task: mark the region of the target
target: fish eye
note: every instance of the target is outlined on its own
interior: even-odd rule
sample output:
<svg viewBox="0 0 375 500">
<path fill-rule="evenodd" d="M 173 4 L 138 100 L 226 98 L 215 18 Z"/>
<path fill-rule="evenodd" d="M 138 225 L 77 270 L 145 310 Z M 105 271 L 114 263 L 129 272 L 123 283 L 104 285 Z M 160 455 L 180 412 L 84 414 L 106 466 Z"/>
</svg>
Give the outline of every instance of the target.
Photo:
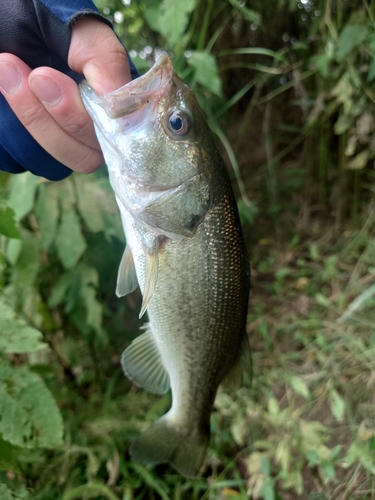
<svg viewBox="0 0 375 500">
<path fill-rule="evenodd" d="M 168 115 L 167 122 L 167 126 L 172 135 L 180 137 L 187 135 L 191 128 L 191 124 L 189 116 L 184 112 L 180 110 L 174 110 Z"/>
</svg>

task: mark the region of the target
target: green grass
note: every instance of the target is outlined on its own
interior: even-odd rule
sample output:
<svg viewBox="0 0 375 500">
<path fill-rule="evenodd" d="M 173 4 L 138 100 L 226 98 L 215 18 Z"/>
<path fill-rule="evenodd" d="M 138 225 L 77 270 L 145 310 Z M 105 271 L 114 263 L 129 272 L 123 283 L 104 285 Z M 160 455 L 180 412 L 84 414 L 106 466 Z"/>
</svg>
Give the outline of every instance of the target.
<svg viewBox="0 0 375 500">
<path fill-rule="evenodd" d="M 127 448 L 133 438 L 168 408 L 170 396 L 157 397 L 130 386 L 122 374 L 118 363 L 121 352 L 112 344 L 87 351 L 87 340 L 74 334 L 55 334 L 52 350 L 38 352 L 28 357 L 32 370 L 42 375 L 58 404 L 64 419 L 64 444 L 48 452 L 38 449 L 22 452 L 7 472 L 0 472 L 0 478 L 12 491 L 37 500 L 86 498 L 105 499 L 214 499 L 261 498 L 265 500 L 280 499 L 375 499 L 375 415 L 374 411 L 375 365 L 375 298 L 369 291 L 375 282 L 374 255 L 374 211 L 371 207 L 361 226 L 348 223 L 337 237 L 323 221 L 297 221 L 294 237 L 289 234 L 273 246 L 271 229 L 264 227 L 251 247 L 253 280 L 248 319 L 248 330 L 253 351 L 254 370 L 252 386 L 247 379 L 243 388 L 232 394 L 219 391 L 212 417 L 212 438 L 200 479 L 186 480 L 167 465 L 144 467 L 130 461 Z"/>
<path fill-rule="evenodd" d="M 129 460 L 129 442 L 169 407 L 169 396 L 158 398 L 132 386 L 123 376 L 119 362 L 122 351 L 138 332 L 139 294 L 118 301 L 114 295 L 117 268 L 124 245 L 117 209 L 103 172 L 90 176 L 79 176 L 54 185 L 23 176 L 0 175 L 0 232 L 13 240 L 0 236 L 0 301 L 15 311 L 12 325 L 33 326 L 30 354 L 18 347 L 0 352 L 0 367 L 27 368 L 49 388 L 63 417 L 64 437 L 60 446 L 51 437 L 49 449 L 17 447 L 18 434 L 0 435 L 0 499 L 195 500 L 375 500 L 375 215 L 373 153 L 375 64 L 374 60 L 373 7 L 365 0 L 326 2 L 315 0 L 308 22 L 302 22 L 297 2 L 279 1 L 276 13 L 264 0 L 245 5 L 236 1 L 210 2 L 208 10 L 204 1 L 187 3 L 179 23 L 160 5 L 148 16 L 149 3 L 134 2 L 126 9 L 127 29 L 117 26 L 120 35 L 125 33 L 126 46 L 140 51 L 147 44 L 167 47 L 172 33 L 175 67 L 195 90 L 233 168 L 233 183 L 241 198 L 239 208 L 252 265 L 252 283 L 247 326 L 253 353 L 253 380 L 232 395 L 219 391 L 211 420 L 212 438 L 200 477 L 187 481 L 166 464 L 146 468 Z M 125 7 L 119 0 L 102 0 L 99 7 L 110 5 L 110 14 Z M 41 350 L 37 330 L 41 330 L 49 349 Z M 12 398 L 12 379 L 0 383 Z M 283 41 L 294 30 L 298 42 Z M 138 57 L 139 68 L 147 68 L 146 62 Z M 189 60 L 186 49 L 198 52 Z M 16 209 L 16 223 L 8 205 Z M 35 408 L 21 408 L 32 416 Z M 17 240 L 19 227 L 23 242 Z M 65 236 L 74 233 L 74 242 Z M 209 66 L 211 74 L 201 70 Z"/>
</svg>

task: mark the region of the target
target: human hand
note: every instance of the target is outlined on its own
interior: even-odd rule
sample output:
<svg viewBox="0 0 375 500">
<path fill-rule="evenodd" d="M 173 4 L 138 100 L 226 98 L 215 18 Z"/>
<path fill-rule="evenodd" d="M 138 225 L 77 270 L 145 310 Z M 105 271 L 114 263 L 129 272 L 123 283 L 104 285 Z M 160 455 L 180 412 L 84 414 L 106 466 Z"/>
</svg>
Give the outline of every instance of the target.
<svg viewBox="0 0 375 500">
<path fill-rule="evenodd" d="M 94 130 L 92 122 L 87 113 L 80 98 L 77 84 L 67 75 L 49 67 L 39 67 L 33 70 L 14 54 L 2 53 L 0 57 L 0 89 L 11 108 L 23 125 L 40 145 L 52 156 L 64 165 L 78 172 L 89 173 L 100 167 L 104 161 Z M 99 93 L 105 93 L 116 89 L 130 81 L 131 77 L 128 58 L 125 50 L 110 27 L 94 17 L 87 16 L 80 19 L 73 25 L 71 41 L 68 57 L 68 65 L 75 71 L 84 75 L 90 85 Z"/>
</svg>

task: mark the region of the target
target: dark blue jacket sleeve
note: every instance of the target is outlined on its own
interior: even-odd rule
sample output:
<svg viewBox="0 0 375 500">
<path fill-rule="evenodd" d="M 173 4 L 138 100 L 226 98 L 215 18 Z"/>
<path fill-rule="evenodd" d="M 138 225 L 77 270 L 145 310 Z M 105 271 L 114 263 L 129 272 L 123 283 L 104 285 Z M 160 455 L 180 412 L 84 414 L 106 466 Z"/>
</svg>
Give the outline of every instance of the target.
<svg viewBox="0 0 375 500">
<path fill-rule="evenodd" d="M 89 15 L 94 16 L 111 26 L 110 22 L 101 15 L 91 0 L 12 0 L 10 1 L 0 1 L 0 52 L 9 52 L 20 58 L 33 69 L 42 66 L 49 66 L 68 75 L 78 83 L 84 77 L 71 70 L 67 64 L 71 35 L 71 28 L 75 21 L 83 16 Z M 16 173 L 28 171 L 51 180 L 60 180 L 70 175 L 71 170 L 48 154 L 33 138 L 23 126 L 11 109 L 2 95 L 0 95 L 0 170 Z M 132 62 L 130 61 L 132 77 L 136 78 L 139 74 Z"/>
</svg>

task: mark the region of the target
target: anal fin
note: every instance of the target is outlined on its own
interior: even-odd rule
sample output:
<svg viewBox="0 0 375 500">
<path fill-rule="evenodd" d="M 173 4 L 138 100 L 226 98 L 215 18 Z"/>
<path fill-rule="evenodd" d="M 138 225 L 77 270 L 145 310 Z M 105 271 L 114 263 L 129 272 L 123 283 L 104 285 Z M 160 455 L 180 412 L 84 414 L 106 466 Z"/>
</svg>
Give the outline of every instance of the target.
<svg viewBox="0 0 375 500">
<path fill-rule="evenodd" d="M 119 298 L 134 291 L 138 286 L 138 282 L 132 254 L 129 245 L 126 245 L 120 264 L 118 272 L 116 290 L 116 294 Z"/>
<path fill-rule="evenodd" d="M 167 392 L 170 386 L 169 376 L 165 368 L 158 348 L 153 338 L 149 325 L 146 328 L 146 332 L 137 337 L 124 352 L 122 356 L 121 363 L 126 376 L 138 385 L 149 391 L 160 394 Z"/>
</svg>

